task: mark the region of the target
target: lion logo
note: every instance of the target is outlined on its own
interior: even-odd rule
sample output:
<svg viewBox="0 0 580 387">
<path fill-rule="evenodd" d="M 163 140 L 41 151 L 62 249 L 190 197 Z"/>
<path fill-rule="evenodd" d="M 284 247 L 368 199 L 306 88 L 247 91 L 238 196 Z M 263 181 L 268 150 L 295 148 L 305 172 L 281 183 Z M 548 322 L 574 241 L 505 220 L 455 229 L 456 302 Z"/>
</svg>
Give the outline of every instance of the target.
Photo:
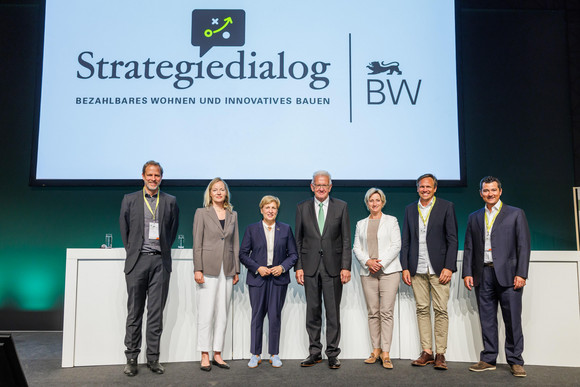
<svg viewBox="0 0 580 387">
<path fill-rule="evenodd" d="M 395 71 L 399 75 L 403 74 L 402 73 L 399 68 L 399 62 L 394 61 L 387 63 L 381 62 L 380 64 L 378 61 L 374 61 L 365 67 L 372 71 L 367 75 L 374 75 L 379 74 L 384 72 L 388 72 L 387 75 L 392 75 Z"/>
</svg>

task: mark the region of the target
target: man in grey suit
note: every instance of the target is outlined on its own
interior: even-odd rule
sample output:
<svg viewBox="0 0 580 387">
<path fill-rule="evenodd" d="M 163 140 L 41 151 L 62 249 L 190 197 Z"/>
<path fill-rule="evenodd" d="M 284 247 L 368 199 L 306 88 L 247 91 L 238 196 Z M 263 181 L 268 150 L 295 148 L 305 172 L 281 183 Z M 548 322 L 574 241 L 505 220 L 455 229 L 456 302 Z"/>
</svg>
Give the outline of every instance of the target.
<svg viewBox="0 0 580 387">
<path fill-rule="evenodd" d="M 325 171 L 316 171 L 313 176 L 310 189 L 314 192 L 314 200 L 308 199 L 298 204 L 296 212 L 296 243 L 299 257 L 295 266 L 297 282 L 305 287 L 307 308 L 306 315 L 306 327 L 309 338 L 309 356 L 301 362 L 301 366 L 306 367 L 312 366 L 322 361 L 322 346 L 320 339 L 322 320 L 322 299 L 324 299 L 326 318 L 326 331 L 328 364 L 330 369 L 337 369 L 341 366 L 338 356 L 340 352 L 339 344 L 341 331 L 340 322 L 340 307 L 343 285 L 349 281 L 351 276 L 351 234 L 348 210 L 346 202 L 328 196 L 332 188 L 331 175 Z"/>
<path fill-rule="evenodd" d="M 504 205 L 500 199 L 502 193 L 501 182 L 496 177 L 488 176 L 480 180 L 480 195 L 485 203 L 485 207 L 469 215 L 465 239 L 462 275 L 464 279 L 464 284 L 468 290 L 475 288 L 480 320 L 484 348 L 480 355 L 480 361 L 469 368 L 472 372 L 494 370 L 498 353 L 498 328 L 497 315 L 498 301 L 501 308 L 505 327 L 506 337 L 505 352 L 512 374 L 517 377 L 526 377 L 522 355 L 524 343 L 521 321 L 523 288 L 527 279 L 531 250 L 529 229 L 524 211 L 515 207 Z"/>
<path fill-rule="evenodd" d="M 402 276 L 404 282 L 413 288 L 416 304 L 416 310 L 422 351 L 420 357 L 411 363 L 415 366 L 425 366 L 433 363 L 436 369 L 447 370 L 445 356 L 448 333 L 448 314 L 447 309 L 452 273 L 456 271 L 457 251 L 458 253 L 457 224 L 453 203 L 434 196 L 437 190 L 437 178 L 431 174 L 424 174 L 417 179 L 417 191 L 420 199 L 406 207 L 402 234 L 401 263 L 403 269 Z M 431 303 L 434 311 L 434 329 L 436 349 L 436 354 L 434 358 L 432 348 Z"/>
<path fill-rule="evenodd" d="M 163 170 L 160 164 L 154 161 L 148 161 L 142 168 L 143 189 L 124 196 L 121 206 L 120 217 L 121 236 L 126 250 L 126 258 L 124 270 L 126 280 L 128 297 L 127 306 L 128 311 L 125 340 L 127 363 L 124 368 L 124 373 L 130 377 L 138 373 L 137 358 L 141 350 L 143 313 L 147 299 L 147 327 L 146 331 L 147 351 L 147 366 L 153 373 L 164 374 L 164 368 L 159 362 L 159 345 L 162 332 L 162 317 L 168 293 L 171 268 L 171 247 L 176 237 L 179 220 L 179 210 L 175 197 L 160 191 L 159 186 L 162 180 Z"/>
</svg>

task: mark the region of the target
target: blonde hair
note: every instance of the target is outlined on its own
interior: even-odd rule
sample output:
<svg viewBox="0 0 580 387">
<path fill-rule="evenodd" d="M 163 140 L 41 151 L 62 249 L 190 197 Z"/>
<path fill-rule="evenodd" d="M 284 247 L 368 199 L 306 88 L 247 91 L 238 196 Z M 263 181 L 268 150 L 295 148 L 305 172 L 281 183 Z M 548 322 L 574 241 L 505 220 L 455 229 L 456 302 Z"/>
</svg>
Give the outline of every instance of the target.
<svg viewBox="0 0 580 387">
<path fill-rule="evenodd" d="M 230 197 L 231 197 L 230 193 L 229 188 L 226 182 L 219 177 L 216 177 L 210 182 L 206 189 L 204 193 L 204 201 L 203 203 L 204 207 L 209 207 L 213 204 L 210 193 L 214 185 L 219 182 L 223 182 L 226 192 L 226 196 L 224 200 L 224 208 L 230 211 L 233 211 L 233 206 L 230 202 Z"/>
<path fill-rule="evenodd" d="M 368 210 L 370 211 L 368 204 L 370 198 L 373 194 L 378 193 L 380 197 L 382 204 L 382 208 L 385 206 L 386 202 L 386 197 L 384 193 L 381 189 L 375 188 L 374 187 L 369 189 L 366 193 L 364 198 L 364 202 Z"/>
<path fill-rule="evenodd" d="M 261 200 L 259 204 L 259 208 L 261 209 L 266 205 L 272 203 L 276 203 L 277 208 L 279 209 L 280 207 L 280 199 L 272 195 L 265 195 Z"/>
</svg>

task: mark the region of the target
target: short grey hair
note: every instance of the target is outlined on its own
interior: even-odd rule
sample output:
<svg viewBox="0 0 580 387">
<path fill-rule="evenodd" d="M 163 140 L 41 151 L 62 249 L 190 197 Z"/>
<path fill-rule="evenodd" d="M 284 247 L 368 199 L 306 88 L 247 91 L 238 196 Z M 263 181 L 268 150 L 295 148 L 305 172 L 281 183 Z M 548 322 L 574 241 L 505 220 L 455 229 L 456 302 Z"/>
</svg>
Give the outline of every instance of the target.
<svg viewBox="0 0 580 387">
<path fill-rule="evenodd" d="M 314 181 L 317 176 L 324 176 L 328 177 L 329 181 L 329 184 L 332 185 L 332 182 L 331 175 L 328 171 L 324 170 L 318 170 L 313 173 L 311 184 L 314 185 Z"/>
<path fill-rule="evenodd" d="M 364 202 L 368 210 L 370 211 L 368 204 L 370 197 L 376 193 L 378 193 L 380 197 L 382 204 L 382 209 L 386 204 L 386 196 L 382 190 L 374 187 L 369 189 L 366 193 L 364 198 Z"/>
</svg>

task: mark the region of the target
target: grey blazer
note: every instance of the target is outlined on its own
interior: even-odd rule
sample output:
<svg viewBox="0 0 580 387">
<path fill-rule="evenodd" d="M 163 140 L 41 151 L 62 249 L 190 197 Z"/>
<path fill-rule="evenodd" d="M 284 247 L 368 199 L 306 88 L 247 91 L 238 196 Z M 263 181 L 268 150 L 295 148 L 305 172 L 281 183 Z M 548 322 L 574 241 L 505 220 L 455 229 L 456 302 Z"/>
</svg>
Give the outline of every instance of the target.
<svg viewBox="0 0 580 387">
<path fill-rule="evenodd" d="M 124 270 L 125 274 L 129 274 L 137 262 L 143 243 L 144 235 L 144 206 L 143 191 L 141 190 L 124 196 L 121 206 L 120 217 L 120 228 L 122 240 L 126 250 L 126 257 Z M 179 222 L 179 210 L 175 197 L 160 191 L 159 213 L 161 254 L 164 266 L 168 272 L 172 272 L 171 247 L 176 238 Z"/>
<path fill-rule="evenodd" d="M 239 236 L 237 216 L 237 212 L 233 211 L 226 211 L 225 225 L 223 229 L 213 207 L 207 208 L 198 208 L 195 213 L 193 227 L 193 249 L 194 271 L 201 271 L 205 275 L 218 276 L 223 263 L 223 268 L 225 276 L 233 276 L 240 273 L 239 254 Z"/>
</svg>

